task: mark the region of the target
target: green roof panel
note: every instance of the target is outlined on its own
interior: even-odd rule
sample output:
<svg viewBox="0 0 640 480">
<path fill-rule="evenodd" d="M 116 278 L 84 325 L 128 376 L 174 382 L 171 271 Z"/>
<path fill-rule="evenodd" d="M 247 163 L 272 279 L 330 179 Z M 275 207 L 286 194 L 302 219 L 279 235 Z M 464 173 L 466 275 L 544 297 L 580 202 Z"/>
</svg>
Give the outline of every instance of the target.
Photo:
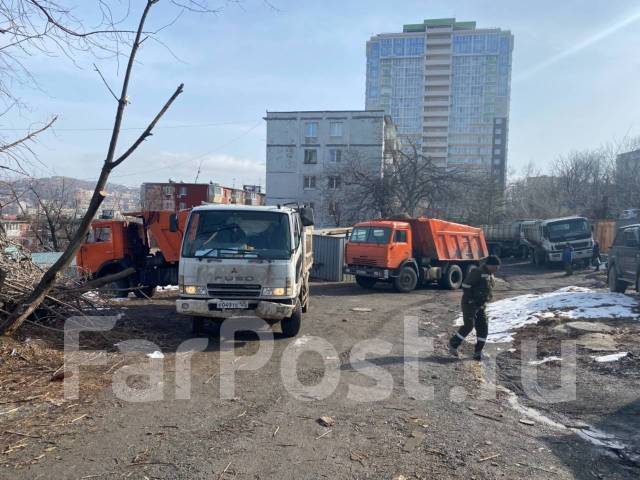
<svg viewBox="0 0 640 480">
<path fill-rule="evenodd" d="M 407 33 L 412 32 L 424 32 L 425 30 L 425 25 L 423 24 L 405 24 L 403 27 L 403 32 Z"/>
</svg>

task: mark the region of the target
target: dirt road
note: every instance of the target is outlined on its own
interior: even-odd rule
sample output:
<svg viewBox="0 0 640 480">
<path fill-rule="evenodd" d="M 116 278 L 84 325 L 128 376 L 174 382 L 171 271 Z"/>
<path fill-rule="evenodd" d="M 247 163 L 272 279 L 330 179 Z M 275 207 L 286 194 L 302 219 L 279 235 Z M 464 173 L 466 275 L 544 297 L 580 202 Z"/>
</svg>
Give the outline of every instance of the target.
<svg viewBox="0 0 640 480">
<path fill-rule="evenodd" d="M 428 479 L 432 478 L 505 479 L 639 478 L 640 469 L 613 454 L 610 449 L 595 446 L 569 431 L 560 431 L 541 421 L 532 421 L 509 404 L 508 394 L 495 390 L 478 363 L 469 359 L 470 345 L 465 346 L 466 357 L 459 361 L 448 356 L 443 346 L 459 310 L 460 293 L 427 288 L 402 296 L 383 286 L 366 293 L 353 284 L 315 284 L 312 291 L 313 305 L 296 340 L 276 337 L 268 342 L 274 351 L 263 367 L 250 371 L 251 357 L 262 345 L 252 333 L 239 333 L 234 340 L 219 337 L 211 328 L 206 351 L 193 354 L 189 400 L 176 399 L 174 353 L 178 345 L 191 337 L 188 323 L 173 313 L 174 297 L 166 296 L 147 302 L 133 300 L 123 303 L 125 316 L 117 327 L 121 337 L 154 340 L 164 353 L 163 400 L 135 403 L 120 401 L 108 387 L 85 405 L 84 398 L 68 402 L 70 412 L 55 422 L 22 432 L 12 430 L 12 412 L 0 416 L 4 444 L 0 478 L 30 478 L 292 479 Z M 559 271 L 539 271 L 519 264 L 504 267 L 497 297 L 552 290 L 569 284 L 598 285 L 604 278 L 582 272 L 569 280 Z M 221 351 L 235 355 L 235 392 L 230 399 L 221 399 Z M 286 387 L 282 377 L 290 378 L 291 362 L 282 359 L 297 356 L 297 385 Z M 125 357 L 114 353 L 101 371 L 115 372 Z M 336 387 L 313 389 L 326 375 L 338 381 Z M 126 363 L 149 361 L 141 354 L 127 357 Z M 314 336 L 325 340 L 319 352 L 307 351 L 318 343 Z M 416 319 L 419 337 L 405 329 Z M 320 416 L 331 417 L 326 427 L 316 422 Z M 418 387 L 433 387 L 432 399 L 422 398 L 430 393 Z M 356 388 L 376 386 L 380 388 L 360 392 Z M 433 352 L 428 351 L 428 338 L 433 338 Z M 386 395 L 379 401 L 375 397 L 380 391 Z M 10 408 L 3 404 L 0 413 Z"/>
</svg>

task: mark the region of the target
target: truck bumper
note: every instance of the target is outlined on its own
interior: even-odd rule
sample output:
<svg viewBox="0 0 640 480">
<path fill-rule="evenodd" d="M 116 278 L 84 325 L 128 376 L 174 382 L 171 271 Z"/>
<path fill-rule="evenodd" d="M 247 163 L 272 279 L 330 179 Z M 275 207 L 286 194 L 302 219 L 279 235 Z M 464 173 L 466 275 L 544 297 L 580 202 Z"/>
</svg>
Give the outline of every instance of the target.
<svg viewBox="0 0 640 480">
<path fill-rule="evenodd" d="M 374 278 L 382 280 L 387 280 L 392 276 L 392 272 L 390 269 L 386 269 L 378 267 L 370 267 L 349 265 L 344 267 L 343 272 L 346 274 Z"/>
<path fill-rule="evenodd" d="M 587 249 L 575 250 L 573 255 L 573 259 L 574 263 L 578 261 L 592 258 L 593 250 L 592 248 Z M 551 262 L 562 262 L 562 251 L 558 252 L 552 252 L 548 254 L 548 260 Z"/>
<path fill-rule="evenodd" d="M 267 320 L 280 320 L 290 317 L 293 313 L 295 306 L 276 302 L 266 301 L 249 302 L 249 309 L 217 309 L 217 300 L 197 299 L 180 299 L 176 301 L 176 309 L 177 313 L 186 315 L 216 318 L 227 318 L 245 316 L 255 316 Z"/>
</svg>

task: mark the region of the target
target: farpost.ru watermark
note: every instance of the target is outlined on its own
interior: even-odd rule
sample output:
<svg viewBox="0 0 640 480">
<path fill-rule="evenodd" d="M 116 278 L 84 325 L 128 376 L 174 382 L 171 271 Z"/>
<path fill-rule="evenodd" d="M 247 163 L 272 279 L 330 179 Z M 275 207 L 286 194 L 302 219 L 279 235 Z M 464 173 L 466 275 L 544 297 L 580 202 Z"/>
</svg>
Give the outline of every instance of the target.
<svg viewBox="0 0 640 480">
<path fill-rule="evenodd" d="M 271 380 L 280 380 L 288 394 L 300 401 L 323 400 L 334 394 L 342 379 L 342 371 L 338 353 L 330 342 L 320 336 L 305 336 L 288 343 L 280 356 L 280 376 Z M 236 399 L 236 373 L 244 371 L 258 371 L 274 360 L 274 335 L 271 325 L 259 318 L 225 319 L 220 328 L 219 399 Z M 348 383 L 346 396 L 349 401 L 363 403 L 384 401 L 392 396 L 396 383 L 392 374 L 373 360 L 390 356 L 394 350 L 394 343 L 377 338 L 359 341 L 350 348 L 348 362 L 349 370 L 367 378 L 370 387 Z M 105 351 L 80 350 L 80 332 L 105 332 L 114 328 L 120 316 L 83 316 L 68 318 L 64 328 L 64 368 L 69 374 L 64 376 L 64 397 L 70 400 L 78 398 L 82 376 L 80 366 L 106 365 Z M 538 382 L 537 341 L 521 341 L 521 383 L 523 391 L 531 400 L 540 403 L 555 403 L 576 400 L 576 341 L 562 341 L 559 388 L 542 388 Z M 434 353 L 434 338 L 419 335 L 419 316 L 405 315 L 403 323 L 402 351 L 403 377 L 401 383 L 408 396 L 423 401 L 434 400 L 437 385 L 427 383 L 424 374 L 420 377 L 426 359 L 437 358 L 442 363 L 455 360 L 444 353 Z M 168 389 L 164 382 L 165 359 L 161 358 L 148 358 L 138 363 L 124 365 L 112 372 L 112 389 L 115 397 L 128 402 L 151 402 L 164 400 Z M 181 343 L 175 352 L 175 377 L 173 398 L 183 400 L 191 399 L 191 362 L 193 355 L 206 350 L 210 341 L 206 338 L 192 338 Z M 323 373 L 318 382 L 311 386 L 299 381 L 297 365 L 301 356 L 311 351 L 323 358 Z M 481 362 L 484 384 L 481 393 L 482 399 L 496 398 L 497 350 L 489 343 L 486 348 L 490 354 Z M 250 331 L 257 335 L 257 352 L 247 355 L 237 355 L 234 342 L 237 333 Z M 160 351 L 160 346 L 147 340 L 135 339 L 117 343 L 120 353 Z M 450 387 L 449 398 L 453 401 L 462 401 L 468 394 L 463 386 Z M 147 379 L 143 386 L 132 386 L 130 380 L 135 377 Z"/>
</svg>

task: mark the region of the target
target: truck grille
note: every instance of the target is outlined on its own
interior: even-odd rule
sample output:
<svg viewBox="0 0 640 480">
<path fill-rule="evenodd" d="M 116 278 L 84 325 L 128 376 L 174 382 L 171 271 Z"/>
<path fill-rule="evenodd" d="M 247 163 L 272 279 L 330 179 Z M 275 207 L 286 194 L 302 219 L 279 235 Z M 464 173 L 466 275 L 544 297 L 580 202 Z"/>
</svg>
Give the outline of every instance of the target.
<svg viewBox="0 0 640 480">
<path fill-rule="evenodd" d="M 581 242 L 577 243 L 573 243 L 572 245 L 574 249 L 579 249 L 588 248 L 589 244 L 589 242 Z"/>
<path fill-rule="evenodd" d="M 377 266 L 378 262 L 374 259 L 363 257 L 353 258 L 353 265 L 370 266 Z"/>
<path fill-rule="evenodd" d="M 261 293 L 261 285 L 251 284 L 208 284 L 207 287 L 209 296 L 222 299 L 227 298 L 243 298 L 241 297 L 250 298 L 259 297 Z"/>
</svg>

